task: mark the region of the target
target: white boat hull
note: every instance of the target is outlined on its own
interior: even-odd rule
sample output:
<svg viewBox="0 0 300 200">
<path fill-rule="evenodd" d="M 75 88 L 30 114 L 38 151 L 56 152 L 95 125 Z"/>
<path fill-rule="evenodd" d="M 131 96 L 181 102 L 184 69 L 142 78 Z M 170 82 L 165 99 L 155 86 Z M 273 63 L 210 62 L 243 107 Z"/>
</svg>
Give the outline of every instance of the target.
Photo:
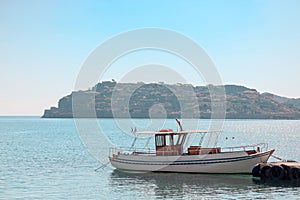
<svg viewBox="0 0 300 200">
<path fill-rule="evenodd" d="M 163 172 L 175 172 L 198 173 L 212 173 L 216 174 L 237 173 L 245 173 L 249 174 L 257 163 L 263 163 L 267 162 L 267 161 L 274 151 L 275 150 L 270 150 L 270 151 L 248 155 L 245 151 L 233 152 L 228 152 L 213 154 L 190 155 L 174 156 L 158 156 L 151 154 L 136 154 L 138 155 L 130 154 L 122 154 L 115 156 L 109 158 L 112 165 L 113 166 L 118 169 L 128 171 L 137 171 L 148 172 L 152 171 Z"/>
</svg>

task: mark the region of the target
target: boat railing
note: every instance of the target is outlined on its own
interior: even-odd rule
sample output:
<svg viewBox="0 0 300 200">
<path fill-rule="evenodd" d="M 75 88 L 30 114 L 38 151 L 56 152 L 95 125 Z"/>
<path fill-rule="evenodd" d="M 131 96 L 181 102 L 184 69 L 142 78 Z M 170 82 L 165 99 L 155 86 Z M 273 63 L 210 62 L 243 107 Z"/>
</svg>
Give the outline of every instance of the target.
<svg viewBox="0 0 300 200">
<path fill-rule="evenodd" d="M 155 154 L 155 150 L 150 148 L 144 148 L 128 147 L 113 147 L 109 148 L 109 154 L 110 156 L 117 155 L 122 155 L 139 154 Z"/>
<path fill-rule="evenodd" d="M 267 151 L 268 149 L 268 144 L 266 143 L 257 143 L 259 144 L 254 144 L 241 146 L 225 147 L 222 148 L 222 152 L 226 152 L 227 151 L 231 152 L 239 150 L 244 150 L 242 151 L 250 150 L 254 150 L 258 152 L 260 152 Z"/>
</svg>

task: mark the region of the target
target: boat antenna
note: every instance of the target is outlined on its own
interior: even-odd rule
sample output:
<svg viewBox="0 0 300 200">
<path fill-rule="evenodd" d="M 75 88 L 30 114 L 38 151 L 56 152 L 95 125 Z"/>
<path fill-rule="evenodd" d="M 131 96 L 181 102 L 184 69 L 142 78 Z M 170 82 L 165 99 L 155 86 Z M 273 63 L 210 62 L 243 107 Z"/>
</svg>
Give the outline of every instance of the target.
<svg viewBox="0 0 300 200">
<path fill-rule="evenodd" d="M 183 128 L 180 121 L 176 118 L 176 123 L 177 121 L 179 128 L 180 126 L 180 131 L 183 131 Z"/>
</svg>

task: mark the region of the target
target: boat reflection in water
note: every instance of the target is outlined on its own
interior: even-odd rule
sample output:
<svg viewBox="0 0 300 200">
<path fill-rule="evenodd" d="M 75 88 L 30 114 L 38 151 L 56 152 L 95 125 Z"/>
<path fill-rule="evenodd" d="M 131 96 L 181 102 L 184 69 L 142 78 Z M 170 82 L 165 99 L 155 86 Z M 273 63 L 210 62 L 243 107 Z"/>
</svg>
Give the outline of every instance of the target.
<svg viewBox="0 0 300 200">
<path fill-rule="evenodd" d="M 229 199 L 233 197 L 244 198 L 259 198 L 263 194 L 272 196 L 276 194 L 276 191 L 281 190 L 295 192 L 295 186 L 300 186 L 297 183 L 285 182 L 276 183 L 272 182 L 264 182 L 252 177 L 251 175 L 235 174 L 202 174 L 180 173 L 164 173 L 158 172 L 136 173 L 129 173 L 115 169 L 111 172 L 110 185 L 113 190 L 112 192 L 119 193 L 122 197 L 146 198 L 189 198 L 198 199 L 203 197 L 205 199 Z"/>
<path fill-rule="evenodd" d="M 121 193 L 122 190 L 126 191 L 127 188 L 131 190 L 132 194 L 136 197 L 145 198 L 145 193 L 150 197 L 173 198 L 199 198 L 199 195 L 203 195 L 207 198 L 226 197 L 226 195 L 231 196 L 235 194 L 243 198 L 243 193 L 248 193 L 249 186 L 255 186 L 250 175 L 231 175 L 209 174 L 172 173 L 162 173 L 158 172 L 138 173 L 128 173 L 115 169 L 111 174 L 111 179 L 110 183 L 116 191 Z M 131 189 L 134 188 L 134 191 Z"/>
</svg>

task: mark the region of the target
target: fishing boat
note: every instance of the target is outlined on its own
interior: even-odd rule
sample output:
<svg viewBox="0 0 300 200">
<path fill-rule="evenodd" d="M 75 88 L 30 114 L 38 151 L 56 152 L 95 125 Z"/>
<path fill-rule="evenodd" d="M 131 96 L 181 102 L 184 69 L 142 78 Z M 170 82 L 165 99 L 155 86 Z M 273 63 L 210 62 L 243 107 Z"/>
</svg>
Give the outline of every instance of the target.
<svg viewBox="0 0 300 200">
<path fill-rule="evenodd" d="M 120 147 L 110 148 L 109 157 L 110 162 L 116 169 L 127 171 L 150 172 L 175 172 L 198 173 L 231 174 L 250 174 L 254 166 L 259 163 L 267 163 L 269 158 L 275 150 L 268 150 L 268 145 L 264 143 L 244 146 L 228 147 L 223 148 L 219 147 L 202 147 L 201 144 L 205 135 L 209 133 L 216 133 L 222 131 L 214 130 L 183 130 L 179 120 L 176 120 L 180 128 L 179 132 L 168 129 L 157 131 L 147 131 L 141 132 L 133 131 L 136 136 L 131 147 Z M 135 148 L 135 143 L 138 135 L 149 134 L 154 135 L 155 141 L 155 149 L 145 148 Z M 187 145 L 187 137 L 191 134 L 201 134 L 199 145 L 191 146 Z"/>
</svg>

